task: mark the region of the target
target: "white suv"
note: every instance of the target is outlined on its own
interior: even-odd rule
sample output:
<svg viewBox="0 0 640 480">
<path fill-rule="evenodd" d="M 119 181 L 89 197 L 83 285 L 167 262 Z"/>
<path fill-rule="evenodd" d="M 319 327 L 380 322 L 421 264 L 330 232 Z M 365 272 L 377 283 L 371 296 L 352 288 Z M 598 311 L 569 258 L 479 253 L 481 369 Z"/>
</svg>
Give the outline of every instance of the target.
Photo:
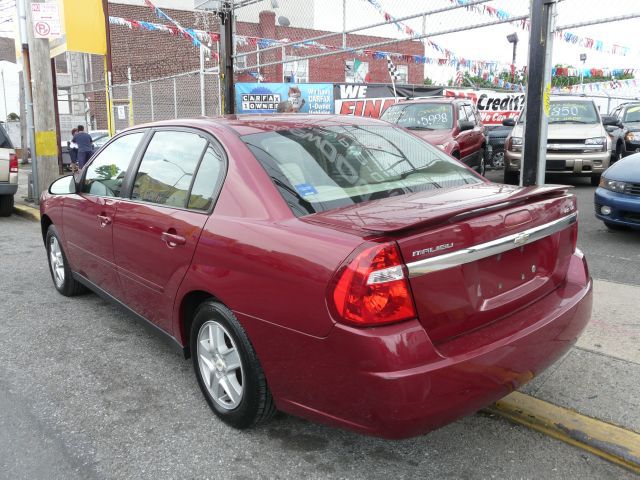
<svg viewBox="0 0 640 480">
<path fill-rule="evenodd" d="M 15 151 L 7 133 L 0 124 L 0 216 L 8 216 L 12 213 L 14 201 L 14 195 L 17 191 L 18 187 L 18 160 Z"/>
</svg>

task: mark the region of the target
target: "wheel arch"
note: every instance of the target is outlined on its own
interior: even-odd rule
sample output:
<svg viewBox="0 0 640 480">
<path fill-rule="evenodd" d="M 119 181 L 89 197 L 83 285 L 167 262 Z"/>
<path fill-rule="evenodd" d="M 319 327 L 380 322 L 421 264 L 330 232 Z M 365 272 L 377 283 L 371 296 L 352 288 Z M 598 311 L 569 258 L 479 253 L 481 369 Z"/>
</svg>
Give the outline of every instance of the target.
<svg viewBox="0 0 640 480">
<path fill-rule="evenodd" d="M 181 299 L 178 314 L 178 340 L 183 346 L 185 358 L 190 358 L 190 331 L 194 316 L 197 309 L 201 304 L 207 301 L 214 301 L 222 303 L 216 296 L 209 292 L 204 290 L 193 290 L 186 293 Z"/>
<path fill-rule="evenodd" d="M 47 214 L 43 214 L 40 219 L 41 227 L 43 242 L 45 242 L 48 229 L 53 223 L 51 219 Z"/>
</svg>

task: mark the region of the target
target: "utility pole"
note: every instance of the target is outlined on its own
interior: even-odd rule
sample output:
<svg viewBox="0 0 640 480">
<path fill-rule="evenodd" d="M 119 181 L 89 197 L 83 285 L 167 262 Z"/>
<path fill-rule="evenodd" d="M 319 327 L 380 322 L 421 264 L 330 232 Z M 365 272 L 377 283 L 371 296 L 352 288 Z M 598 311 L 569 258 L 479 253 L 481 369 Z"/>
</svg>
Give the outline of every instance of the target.
<svg viewBox="0 0 640 480">
<path fill-rule="evenodd" d="M 31 5 L 37 3 L 45 3 L 38 0 L 30 0 L 27 5 L 26 12 L 26 28 L 29 47 L 29 60 L 32 79 L 38 79 L 31 84 L 34 118 L 35 140 L 32 156 L 34 167 L 34 177 L 38 177 L 34 182 L 34 195 L 36 203 L 38 203 L 41 192 L 47 189 L 52 182 L 59 177 L 58 170 L 58 154 L 59 146 L 56 141 L 56 122 L 54 106 L 56 99 L 53 89 L 53 82 L 51 70 L 49 40 L 45 39 L 35 38 L 31 12 Z"/>
<path fill-rule="evenodd" d="M 235 103 L 233 61 L 233 25 L 234 21 L 231 1 L 225 1 L 219 12 L 219 16 L 221 21 L 220 34 L 220 43 L 221 47 L 220 58 L 220 74 L 223 84 L 224 114 L 231 114 L 235 113 Z"/>
<path fill-rule="evenodd" d="M 25 84 L 23 75 L 19 75 L 19 98 L 20 108 L 19 112 L 20 118 L 20 128 L 21 150 L 21 164 L 28 164 L 28 146 L 27 133 L 28 135 L 27 125 L 28 121 L 27 114 L 25 90 Z"/>
<path fill-rule="evenodd" d="M 552 45 L 555 16 L 555 9 L 557 0 L 531 0 L 530 7 L 530 17 L 529 68 L 529 75 L 526 96 L 526 108 L 520 186 L 544 185 L 545 181 L 548 119 L 549 113 L 549 101 L 551 86 L 551 67 Z"/>
<path fill-rule="evenodd" d="M 8 114 L 6 98 L 6 89 L 4 75 L 4 69 L 0 71 L 0 74 L 2 79 L 3 95 L 4 103 L 5 121 L 7 120 Z"/>
</svg>

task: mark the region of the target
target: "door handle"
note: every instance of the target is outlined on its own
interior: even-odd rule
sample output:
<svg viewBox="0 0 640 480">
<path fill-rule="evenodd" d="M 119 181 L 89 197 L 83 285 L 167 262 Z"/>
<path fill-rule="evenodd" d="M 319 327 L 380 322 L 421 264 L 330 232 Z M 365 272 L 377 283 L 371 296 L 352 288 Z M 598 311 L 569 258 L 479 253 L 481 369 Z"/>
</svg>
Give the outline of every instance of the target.
<svg viewBox="0 0 640 480">
<path fill-rule="evenodd" d="M 96 215 L 101 227 L 105 227 L 111 224 L 112 222 L 111 216 L 110 218 L 109 216 L 102 214 Z"/>
<path fill-rule="evenodd" d="M 186 243 L 186 239 L 183 237 L 174 233 L 168 232 L 163 232 L 161 235 L 161 240 L 165 242 L 169 247 L 174 247 L 178 245 L 183 245 Z"/>
</svg>

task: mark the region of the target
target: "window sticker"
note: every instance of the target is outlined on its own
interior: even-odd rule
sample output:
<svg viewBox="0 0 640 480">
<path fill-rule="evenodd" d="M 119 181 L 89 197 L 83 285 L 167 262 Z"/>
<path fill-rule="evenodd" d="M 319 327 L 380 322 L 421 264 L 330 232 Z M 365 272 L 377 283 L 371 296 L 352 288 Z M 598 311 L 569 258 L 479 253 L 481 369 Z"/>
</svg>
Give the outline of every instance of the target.
<svg viewBox="0 0 640 480">
<path fill-rule="evenodd" d="M 307 183 L 305 183 L 301 184 L 295 185 L 295 188 L 300 195 L 305 196 L 315 195 L 319 193 L 318 192 L 316 188 L 312 185 Z"/>
</svg>

